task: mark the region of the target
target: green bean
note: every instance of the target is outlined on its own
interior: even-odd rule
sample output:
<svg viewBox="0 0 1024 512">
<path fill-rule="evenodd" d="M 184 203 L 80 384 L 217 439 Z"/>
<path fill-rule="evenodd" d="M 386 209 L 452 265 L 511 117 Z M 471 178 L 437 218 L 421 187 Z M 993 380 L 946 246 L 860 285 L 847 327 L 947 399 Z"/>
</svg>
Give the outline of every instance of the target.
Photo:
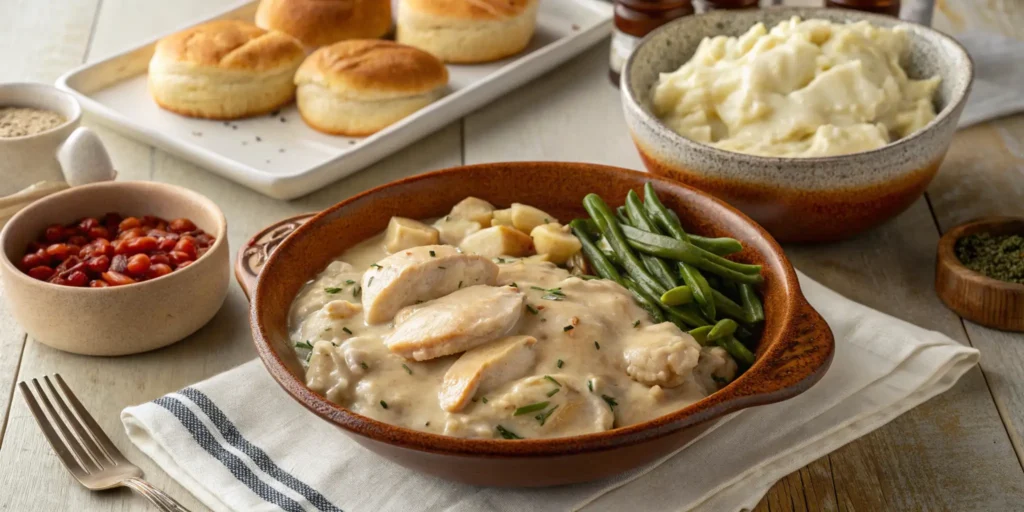
<svg viewBox="0 0 1024 512">
<path fill-rule="evenodd" d="M 624 226 L 621 231 L 629 243 L 636 242 L 657 248 L 662 256 L 692 264 L 699 267 L 700 262 L 709 262 L 744 274 L 759 275 L 762 269 L 760 265 L 745 264 L 729 260 L 686 242 L 662 235 L 651 233 L 629 226 Z"/>
<path fill-rule="evenodd" d="M 645 254 L 640 254 L 640 259 L 651 274 L 667 289 L 674 288 L 679 284 L 674 274 L 668 264 L 658 257 Z M 634 191 L 630 190 L 627 196 L 624 209 L 626 220 L 623 224 L 649 231 L 653 230 L 653 226 L 647 218 L 643 215 L 642 204 Z"/>
<path fill-rule="evenodd" d="M 703 315 L 714 321 L 717 315 L 711 292 L 711 288 L 699 270 L 686 263 L 679 263 L 680 276 L 692 292 L 692 296 Z M 635 191 L 631 190 L 627 193 L 626 202 L 626 212 L 631 220 L 632 227 L 637 228 L 655 234 L 660 234 L 659 230 L 655 223 L 649 218 L 642 202 Z M 667 270 L 667 265 L 662 260 L 658 259 Z M 674 281 L 673 286 L 678 283 Z"/>
<path fill-rule="evenodd" d="M 699 270 L 693 266 L 683 262 L 678 262 L 679 273 L 685 283 L 693 290 L 694 299 L 704 315 L 713 321 L 717 316 L 716 306 L 713 299 L 713 290 L 707 280 Z"/>
<path fill-rule="evenodd" d="M 707 341 L 716 341 L 727 336 L 731 336 L 736 332 L 738 325 L 734 320 L 726 318 L 718 321 L 709 332 L 707 336 Z"/>
<path fill-rule="evenodd" d="M 705 346 L 709 344 L 708 335 L 714 326 L 707 325 L 705 326 L 697 327 L 687 332 L 702 346 Z"/>
<path fill-rule="evenodd" d="M 585 228 L 579 220 L 574 220 L 570 223 L 570 227 L 576 237 L 580 240 L 582 247 L 582 251 L 589 261 L 591 265 L 600 277 L 622 284 L 623 280 L 621 275 L 615 267 L 592 241 Z"/>
<path fill-rule="evenodd" d="M 726 237 L 710 238 L 691 234 L 689 237 L 689 242 L 698 247 L 712 253 L 720 256 L 724 256 L 742 251 L 742 244 L 736 239 Z"/>
<path fill-rule="evenodd" d="M 670 214 L 670 212 L 660 201 L 651 182 L 647 182 L 644 187 L 644 204 L 647 211 L 650 216 L 665 232 L 683 242 L 689 242 L 689 238 L 687 234 L 683 229 L 678 219 Z"/>
<path fill-rule="evenodd" d="M 756 323 L 764 321 L 764 312 L 762 304 L 753 286 L 746 284 L 739 284 L 739 290 L 742 306 L 752 323 Z"/>
<path fill-rule="evenodd" d="M 754 354 L 744 345 L 731 335 L 729 335 L 716 341 L 716 343 L 723 348 L 735 359 L 743 365 L 748 366 L 752 365 L 755 360 Z"/>
<path fill-rule="evenodd" d="M 697 268 L 719 276 L 725 279 L 743 283 L 754 284 L 758 284 L 763 281 L 763 277 L 759 274 L 755 275 L 751 274 L 747 274 L 730 269 L 709 261 L 697 258 L 693 266 Z M 670 258 L 678 254 L 660 247 L 653 246 L 629 239 L 628 244 L 639 251 Z"/>
<path fill-rule="evenodd" d="M 652 297 L 658 297 L 665 291 L 657 281 L 647 273 L 639 259 L 630 247 L 622 233 L 623 226 L 618 223 L 610 209 L 600 196 L 592 193 L 586 196 L 583 201 L 584 207 L 596 222 L 603 235 L 607 238 L 609 244 L 628 275 L 634 279 L 639 287 Z"/>
<path fill-rule="evenodd" d="M 635 282 L 628 278 L 625 278 L 622 284 L 630 290 L 641 307 L 647 311 L 655 323 L 660 323 L 665 321 L 665 317 L 661 310 L 652 297 L 648 296 Z"/>
<path fill-rule="evenodd" d="M 702 326 L 709 325 L 709 322 L 701 316 L 700 312 L 692 307 L 694 305 L 690 304 L 679 307 L 669 307 L 663 305 L 662 309 L 667 317 L 683 330 Z"/>
<path fill-rule="evenodd" d="M 675 306 L 687 304 L 693 301 L 694 296 L 691 290 L 688 286 L 683 285 L 671 289 L 665 292 L 660 298 L 661 303 L 668 306 Z"/>
<path fill-rule="evenodd" d="M 721 292 L 717 290 L 713 290 L 713 294 L 716 306 L 721 313 L 725 316 L 742 322 L 747 324 L 754 323 L 754 320 L 748 315 L 746 310 L 741 306 Z"/>
<path fill-rule="evenodd" d="M 630 224 L 629 218 L 626 212 L 625 206 L 620 206 L 615 210 L 616 216 L 620 223 L 625 224 Z"/>
</svg>

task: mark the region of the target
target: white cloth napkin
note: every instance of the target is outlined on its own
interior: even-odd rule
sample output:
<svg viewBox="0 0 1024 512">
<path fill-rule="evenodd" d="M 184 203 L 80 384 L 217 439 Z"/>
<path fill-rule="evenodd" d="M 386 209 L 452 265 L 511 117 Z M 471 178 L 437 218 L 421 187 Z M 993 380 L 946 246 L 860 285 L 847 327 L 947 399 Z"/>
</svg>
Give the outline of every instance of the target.
<svg viewBox="0 0 1024 512">
<path fill-rule="evenodd" d="M 132 442 L 214 511 L 404 511 L 423 510 L 466 511 L 671 511 L 686 510 L 733 511 L 753 507 L 777 480 L 820 457 L 873 430 L 950 387 L 978 361 L 978 352 L 936 332 L 926 330 L 852 302 L 801 274 L 801 283 L 808 300 L 826 318 L 836 337 L 835 359 L 823 379 L 808 391 L 786 402 L 744 410 L 717 424 L 689 446 L 654 463 L 624 475 L 589 484 L 527 490 L 480 488 L 449 482 L 415 473 L 366 451 L 338 429 L 299 406 L 275 384 L 257 360 L 152 402 L 124 409 L 121 417 Z"/>
<path fill-rule="evenodd" d="M 981 122 L 1024 111 L 1024 50 L 1024 41 L 983 32 L 970 32 L 955 37 L 962 44 L 971 56 L 974 63 L 975 75 L 972 91 L 959 121 L 959 127 L 964 128 Z"/>
</svg>

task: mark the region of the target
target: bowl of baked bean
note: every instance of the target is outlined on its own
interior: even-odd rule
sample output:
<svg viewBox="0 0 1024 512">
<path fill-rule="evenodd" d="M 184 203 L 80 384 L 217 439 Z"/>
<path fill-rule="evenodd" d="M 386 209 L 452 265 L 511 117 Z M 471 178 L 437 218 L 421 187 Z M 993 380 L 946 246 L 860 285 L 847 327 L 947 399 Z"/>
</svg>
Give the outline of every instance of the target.
<svg viewBox="0 0 1024 512">
<path fill-rule="evenodd" d="M 171 185 L 147 182 L 106 182 L 76 187 L 38 200 L 13 217 L 0 234 L 0 274 L 11 313 L 32 338 L 60 350 L 92 355 L 122 355 L 155 349 L 181 340 L 205 325 L 217 312 L 225 299 L 230 278 L 230 267 L 225 216 L 213 202 L 194 191 Z"/>
</svg>

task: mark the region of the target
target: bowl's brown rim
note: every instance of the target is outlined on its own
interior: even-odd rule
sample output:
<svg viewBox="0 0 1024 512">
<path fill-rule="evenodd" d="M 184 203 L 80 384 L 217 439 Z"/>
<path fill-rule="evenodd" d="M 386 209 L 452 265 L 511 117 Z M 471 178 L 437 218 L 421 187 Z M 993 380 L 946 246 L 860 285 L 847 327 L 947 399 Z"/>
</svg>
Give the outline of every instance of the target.
<svg viewBox="0 0 1024 512">
<path fill-rule="evenodd" d="M 631 74 L 634 60 L 642 48 L 661 32 L 668 30 L 675 24 L 693 23 L 701 17 L 712 16 L 719 17 L 728 16 L 731 11 L 722 10 L 707 12 L 678 19 L 653 30 L 640 41 L 623 66 L 621 88 L 626 102 L 646 120 L 662 128 L 673 143 L 686 149 L 704 151 L 723 158 L 744 159 L 752 165 L 781 165 L 795 160 L 812 165 L 824 164 L 849 160 L 853 157 L 866 157 L 892 151 L 910 144 L 950 116 L 961 104 L 965 103 L 973 84 L 974 72 L 974 62 L 967 50 L 957 40 L 946 34 L 930 27 L 909 21 L 900 20 L 900 24 L 913 25 L 918 29 L 950 44 L 960 52 L 967 62 L 966 72 L 968 77 L 965 86 L 954 91 L 954 96 L 930 122 L 914 133 L 878 148 L 848 154 L 817 157 L 779 157 L 755 155 L 722 149 L 687 138 L 673 130 L 641 105 L 639 96 L 628 79 Z M 768 6 L 761 11 L 791 11 L 795 14 L 814 11 L 845 15 L 852 20 L 877 21 L 892 23 L 892 16 L 846 9 L 792 6 Z"/>
<path fill-rule="evenodd" d="M 1017 223 L 1024 226 L 1024 217 L 999 216 L 975 219 L 959 225 L 946 232 L 940 239 L 937 250 L 940 263 L 949 267 L 961 269 L 974 279 L 974 284 L 990 288 L 1000 293 L 1015 294 L 1024 294 L 1024 284 L 1014 283 L 996 279 L 971 269 L 963 264 L 956 255 L 955 246 L 957 241 L 962 237 L 983 231 L 987 228 L 1010 223 Z M 953 275 L 958 281 L 964 278 Z"/>
<path fill-rule="evenodd" d="M 754 229 L 770 246 L 773 257 L 782 263 L 781 285 L 790 290 L 790 312 L 773 333 L 763 333 L 780 339 L 769 340 L 770 351 L 762 354 L 750 369 L 723 389 L 682 409 L 645 422 L 596 433 L 567 437 L 523 440 L 465 439 L 408 429 L 360 415 L 330 401 L 306 387 L 304 383 L 291 374 L 268 340 L 268 330 L 261 315 L 266 275 L 261 272 L 252 295 L 250 322 L 258 355 L 276 382 L 295 399 L 312 412 L 352 433 L 386 444 L 432 453 L 481 457 L 528 457 L 569 455 L 620 448 L 662 437 L 692 425 L 717 418 L 748 407 L 781 401 L 798 395 L 820 380 L 830 364 L 834 353 L 834 339 L 828 326 L 803 296 L 795 271 L 778 244 L 762 227 L 728 204 L 695 188 L 647 173 L 597 164 L 558 162 L 514 162 L 478 164 L 448 168 L 393 181 L 353 196 L 324 210 L 295 230 L 280 243 L 279 249 L 309 231 L 320 220 L 349 204 L 374 195 L 390 187 L 431 179 L 440 175 L 489 169 L 497 166 L 520 165 L 551 165 L 582 172 L 602 171 L 634 175 L 640 179 L 688 189 L 715 202 Z M 823 331 L 825 351 L 816 353 L 813 367 L 797 375 L 791 373 L 785 377 L 797 377 L 796 381 L 784 387 L 760 389 L 751 382 L 781 370 L 771 361 L 793 349 L 799 352 L 797 334 L 817 328 Z M 282 251 L 274 250 L 263 268 L 272 268 Z"/>
<path fill-rule="evenodd" d="M 69 293 L 95 297 L 99 294 L 107 294 L 142 288 L 157 282 L 166 282 L 171 279 L 187 279 L 196 271 L 192 268 L 213 261 L 210 256 L 220 251 L 228 244 L 227 235 L 227 220 L 220 208 L 210 199 L 195 191 L 180 186 L 157 182 L 133 181 L 107 181 L 77 186 L 40 198 L 19 211 L 9 220 L 0 233 L 0 265 L 15 279 L 29 286 L 41 286 Z M 26 222 L 49 203 L 64 200 L 68 197 L 104 188 L 117 188 L 133 191 L 140 190 L 168 195 L 187 196 L 193 199 L 209 212 L 213 213 L 217 223 L 214 244 L 210 246 L 209 250 L 187 267 L 158 278 L 125 285 L 99 288 L 66 286 L 38 280 L 24 273 L 7 255 L 3 249 L 12 233 L 20 223 Z"/>
</svg>

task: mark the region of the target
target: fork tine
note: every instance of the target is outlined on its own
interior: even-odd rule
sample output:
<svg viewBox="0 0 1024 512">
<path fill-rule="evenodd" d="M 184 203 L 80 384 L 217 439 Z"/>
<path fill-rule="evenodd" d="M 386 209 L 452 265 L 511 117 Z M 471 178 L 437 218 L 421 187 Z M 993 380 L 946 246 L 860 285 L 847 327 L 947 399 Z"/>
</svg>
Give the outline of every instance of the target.
<svg viewBox="0 0 1024 512">
<path fill-rule="evenodd" d="M 62 378 L 60 374 L 54 374 L 54 379 L 80 420 L 84 423 L 87 430 L 106 456 L 110 460 L 116 464 L 129 464 L 127 460 L 116 446 L 97 423 Z"/>
<path fill-rule="evenodd" d="M 90 474 L 102 469 L 102 467 L 92 453 L 82 444 L 82 440 L 68 429 L 67 420 L 59 414 L 52 404 L 50 397 L 47 395 L 37 379 L 33 378 L 32 383 L 37 395 L 51 419 L 51 423 L 55 424 L 58 430 L 65 442 L 78 457 L 78 459 L 83 469 Z"/>
<path fill-rule="evenodd" d="M 63 415 L 65 422 L 70 428 L 94 461 L 97 462 L 101 469 L 107 465 L 103 459 L 105 458 L 110 464 L 117 465 L 117 462 L 101 447 L 97 444 L 94 433 L 84 427 L 74 413 L 73 414 L 65 402 L 65 398 L 56 389 L 48 376 L 44 376 L 43 380 L 49 390 L 51 396 Z"/>
<path fill-rule="evenodd" d="M 19 388 L 33 416 L 48 442 L 61 461 L 72 474 L 77 478 L 88 473 L 83 467 L 78 457 L 69 447 L 54 429 L 50 421 L 41 409 L 37 400 L 26 382 L 19 382 Z"/>
</svg>

